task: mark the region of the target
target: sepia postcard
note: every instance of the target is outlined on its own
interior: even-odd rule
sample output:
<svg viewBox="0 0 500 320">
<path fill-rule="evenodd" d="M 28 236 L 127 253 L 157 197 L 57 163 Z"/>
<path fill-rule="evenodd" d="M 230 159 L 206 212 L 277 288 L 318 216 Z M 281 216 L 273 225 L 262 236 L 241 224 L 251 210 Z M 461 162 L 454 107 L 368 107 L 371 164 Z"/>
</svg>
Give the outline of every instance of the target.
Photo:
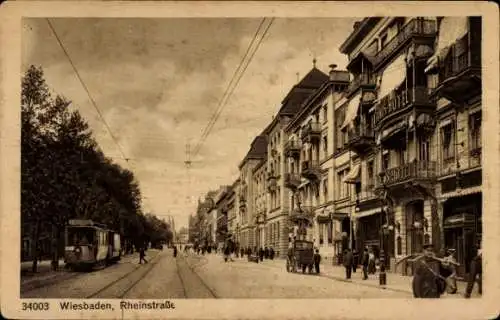
<svg viewBox="0 0 500 320">
<path fill-rule="evenodd" d="M 9 1 L 0 6 L 1 54 L 0 58 L 1 290 L 1 313 L 4 318 L 33 319 L 487 319 L 499 316 L 500 287 L 499 114 L 499 9 L 491 2 L 256 2 Z"/>
</svg>

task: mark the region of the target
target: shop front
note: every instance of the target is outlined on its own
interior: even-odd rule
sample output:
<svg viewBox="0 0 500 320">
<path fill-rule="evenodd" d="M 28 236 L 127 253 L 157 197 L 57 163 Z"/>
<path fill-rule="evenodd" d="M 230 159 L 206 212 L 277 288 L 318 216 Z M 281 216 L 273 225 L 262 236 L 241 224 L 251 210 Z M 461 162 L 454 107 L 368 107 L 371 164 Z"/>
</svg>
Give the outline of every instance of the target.
<svg viewBox="0 0 500 320">
<path fill-rule="evenodd" d="M 460 265 L 457 271 L 459 277 L 463 277 L 470 272 L 470 262 L 477 253 L 477 246 L 480 242 L 482 237 L 482 197 L 481 193 L 461 197 L 451 198 L 444 202 L 443 207 L 443 217 L 444 243 L 445 249 L 455 249 L 455 257 Z"/>
</svg>

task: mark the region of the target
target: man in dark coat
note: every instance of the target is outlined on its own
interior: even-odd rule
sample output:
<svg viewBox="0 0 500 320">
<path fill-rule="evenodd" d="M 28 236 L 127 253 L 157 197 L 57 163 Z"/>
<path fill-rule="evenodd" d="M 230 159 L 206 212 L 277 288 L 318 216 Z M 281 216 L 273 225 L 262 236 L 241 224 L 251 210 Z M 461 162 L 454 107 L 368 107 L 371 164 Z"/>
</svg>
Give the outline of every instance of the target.
<svg viewBox="0 0 500 320">
<path fill-rule="evenodd" d="M 363 280 L 367 280 L 368 278 L 368 271 L 369 257 L 368 248 L 365 248 L 363 253 L 361 262 L 362 266 L 363 276 Z"/>
<path fill-rule="evenodd" d="M 439 273 L 440 263 L 431 257 L 436 256 L 433 250 L 433 244 L 426 244 L 424 247 L 424 256 L 415 262 L 415 270 L 412 281 L 412 290 L 415 298 L 440 298 L 440 295 L 444 292 L 446 285 L 444 280 L 437 276 Z"/>
<path fill-rule="evenodd" d="M 478 291 L 481 296 L 482 294 L 482 253 L 480 248 L 477 255 L 472 259 L 470 267 L 470 272 L 465 294 L 464 295 L 465 298 L 470 298 L 475 283 L 477 280 L 478 286 Z"/>
<path fill-rule="evenodd" d="M 273 260 L 275 255 L 274 249 L 271 247 L 270 250 L 270 259 Z"/>
<path fill-rule="evenodd" d="M 265 247 L 264 252 L 264 257 L 265 259 L 269 259 L 270 255 L 269 256 L 269 251 L 268 247 Z"/>
<path fill-rule="evenodd" d="M 320 272 L 320 267 L 321 257 L 317 248 L 314 255 L 314 260 L 315 270 L 318 275 Z"/>
<path fill-rule="evenodd" d="M 263 261 L 264 257 L 264 250 L 265 249 L 261 248 L 260 247 L 259 254 L 260 261 Z"/>
<path fill-rule="evenodd" d="M 353 263 L 352 268 L 354 273 L 356 273 L 357 267 L 359 263 L 359 254 L 356 249 L 355 251 L 354 249 L 353 254 Z"/>
<path fill-rule="evenodd" d="M 344 251 L 343 264 L 345 268 L 346 272 L 346 279 L 351 279 L 353 257 L 352 253 L 350 249 L 348 249 Z"/>
</svg>

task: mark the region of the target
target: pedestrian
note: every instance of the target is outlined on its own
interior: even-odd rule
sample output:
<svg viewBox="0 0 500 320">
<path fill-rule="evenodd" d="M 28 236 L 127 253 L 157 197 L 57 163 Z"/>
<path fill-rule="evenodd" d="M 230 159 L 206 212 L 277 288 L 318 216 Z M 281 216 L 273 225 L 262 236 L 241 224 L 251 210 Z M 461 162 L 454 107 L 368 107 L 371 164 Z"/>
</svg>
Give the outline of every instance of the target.
<svg viewBox="0 0 500 320">
<path fill-rule="evenodd" d="M 353 272 L 356 273 L 357 267 L 359 263 L 359 254 L 357 250 L 355 249 L 353 252 L 353 262 L 352 269 L 353 267 Z"/>
<path fill-rule="evenodd" d="M 368 271 L 369 257 L 368 248 L 365 247 L 362 257 L 362 261 L 361 262 L 362 264 L 363 280 L 367 280 L 368 278 Z"/>
<path fill-rule="evenodd" d="M 439 272 L 440 263 L 435 259 L 436 257 L 432 244 L 427 243 L 423 245 L 423 256 L 414 262 L 414 273 L 412 281 L 412 290 L 415 298 L 440 298 L 440 296 L 445 290 L 445 280 L 435 275 Z"/>
<path fill-rule="evenodd" d="M 263 248 L 261 246 L 259 253 L 259 257 L 261 262 L 263 261 L 264 257 L 264 253 L 265 253 Z"/>
<path fill-rule="evenodd" d="M 370 248 L 369 253 L 368 271 L 369 274 L 375 274 L 376 270 L 375 260 L 375 256 L 372 248 L 371 250 Z"/>
<path fill-rule="evenodd" d="M 275 253 L 273 247 L 271 247 L 270 250 L 270 259 L 273 260 L 274 259 Z"/>
<path fill-rule="evenodd" d="M 353 258 L 352 253 L 350 249 L 348 249 L 344 251 L 343 263 L 345 268 L 346 274 L 346 279 L 351 279 L 351 277 Z"/>
<path fill-rule="evenodd" d="M 173 253 L 174 259 L 177 255 L 177 246 L 174 246 L 173 251 Z"/>
<path fill-rule="evenodd" d="M 245 253 L 245 249 L 242 247 L 240 250 L 240 254 L 241 258 L 244 258 Z"/>
<path fill-rule="evenodd" d="M 228 246 L 226 245 L 223 252 L 224 254 L 224 261 L 227 262 L 229 258 L 230 252 L 230 250 Z"/>
<path fill-rule="evenodd" d="M 139 255 L 140 259 L 139 264 L 142 264 L 142 261 L 146 262 L 144 263 L 148 263 L 148 262 L 145 258 L 146 254 L 145 253 L 144 247 L 141 246 L 139 253 Z"/>
<path fill-rule="evenodd" d="M 464 295 L 465 298 L 470 298 L 475 282 L 477 282 L 478 286 L 478 293 L 482 296 L 482 251 L 479 246 L 477 254 L 472 260 L 470 266 L 470 271 L 466 291 Z"/>
<path fill-rule="evenodd" d="M 321 257 L 319 253 L 319 249 L 316 249 L 316 251 L 314 255 L 314 260 L 315 270 L 318 275 L 320 272 L 320 267 Z"/>
<path fill-rule="evenodd" d="M 265 259 L 269 259 L 269 248 L 266 246 L 264 250 L 264 257 Z"/>
</svg>

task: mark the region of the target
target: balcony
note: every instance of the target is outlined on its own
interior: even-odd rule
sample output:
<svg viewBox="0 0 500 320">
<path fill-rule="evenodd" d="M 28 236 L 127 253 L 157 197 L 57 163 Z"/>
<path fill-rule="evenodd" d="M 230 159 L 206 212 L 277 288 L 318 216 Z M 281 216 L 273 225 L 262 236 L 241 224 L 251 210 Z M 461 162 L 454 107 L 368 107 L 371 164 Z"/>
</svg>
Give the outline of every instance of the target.
<svg viewBox="0 0 500 320">
<path fill-rule="evenodd" d="M 378 69 L 381 67 L 394 56 L 412 40 L 420 43 L 424 42 L 432 46 L 435 38 L 437 29 L 436 26 L 436 22 L 431 20 L 426 20 L 422 18 L 414 18 L 404 26 L 397 35 L 390 40 L 380 51 L 378 51 L 373 60 L 374 69 Z"/>
<path fill-rule="evenodd" d="M 399 166 L 388 169 L 380 173 L 378 179 L 378 187 L 391 187 L 399 185 L 403 183 L 407 183 L 420 181 L 425 180 L 433 180 L 436 176 L 436 166 L 435 162 L 431 161 L 416 161 Z"/>
<path fill-rule="evenodd" d="M 292 190 L 296 190 L 301 183 L 301 179 L 299 174 L 295 173 L 286 173 L 284 179 L 284 183 L 285 187 L 290 189 Z"/>
<path fill-rule="evenodd" d="M 479 37 L 471 37 L 467 34 L 456 42 L 450 49 L 439 68 L 439 82 L 438 86 L 433 93 L 446 98 L 449 100 L 457 102 L 463 102 L 481 93 L 481 39 L 476 39 Z"/>
<path fill-rule="evenodd" d="M 370 150 L 375 145 L 374 134 L 373 130 L 370 128 L 364 127 L 360 125 L 356 125 L 352 130 L 348 130 L 348 139 L 347 148 L 352 151 L 356 152 L 358 154 L 364 154 Z"/>
<path fill-rule="evenodd" d="M 284 152 L 286 157 L 291 158 L 299 159 L 300 157 L 301 145 L 299 141 L 295 140 L 290 140 L 285 144 L 284 148 Z"/>
<path fill-rule="evenodd" d="M 379 128 L 386 121 L 398 115 L 406 113 L 406 111 L 410 111 L 414 107 L 422 107 L 425 109 L 431 109 L 435 108 L 435 103 L 430 98 L 430 90 L 426 87 L 416 86 L 416 87 L 405 89 L 398 93 L 394 90 L 382 99 L 380 101 L 376 106 L 376 111 L 374 115 L 374 125 Z"/>
<path fill-rule="evenodd" d="M 354 79 L 350 82 L 348 87 L 347 90 L 347 94 L 348 96 L 353 94 L 359 89 L 361 89 L 374 90 L 376 86 L 376 78 L 375 76 L 371 76 L 365 72 L 354 77 Z"/>
<path fill-rule="evenodd" d="M 276 174 L 272 173 L 269 173 L 267 177 L 267 181 L 268 189 L 269 192 L 272 192 L 277 190 L 277 178 Z"/>
<path fill-rule="evenodd" d="M 322 128 L 320 123 L 316 122 L 312 122 L 307 124 L 302 128 L 302 132 L 301 137 L 304 142 L 315 143 L 319 143 L 321 136 Z"/>
<path fill-rule="evenodd" d="M 307 160 L 302 162 L 301 167 L 301 173 L 303 177 L 309 180 L 316 180 L 318 179 L 320 174 L 320 170 L 319 161 L 317 160 Z"/>
</svg>

